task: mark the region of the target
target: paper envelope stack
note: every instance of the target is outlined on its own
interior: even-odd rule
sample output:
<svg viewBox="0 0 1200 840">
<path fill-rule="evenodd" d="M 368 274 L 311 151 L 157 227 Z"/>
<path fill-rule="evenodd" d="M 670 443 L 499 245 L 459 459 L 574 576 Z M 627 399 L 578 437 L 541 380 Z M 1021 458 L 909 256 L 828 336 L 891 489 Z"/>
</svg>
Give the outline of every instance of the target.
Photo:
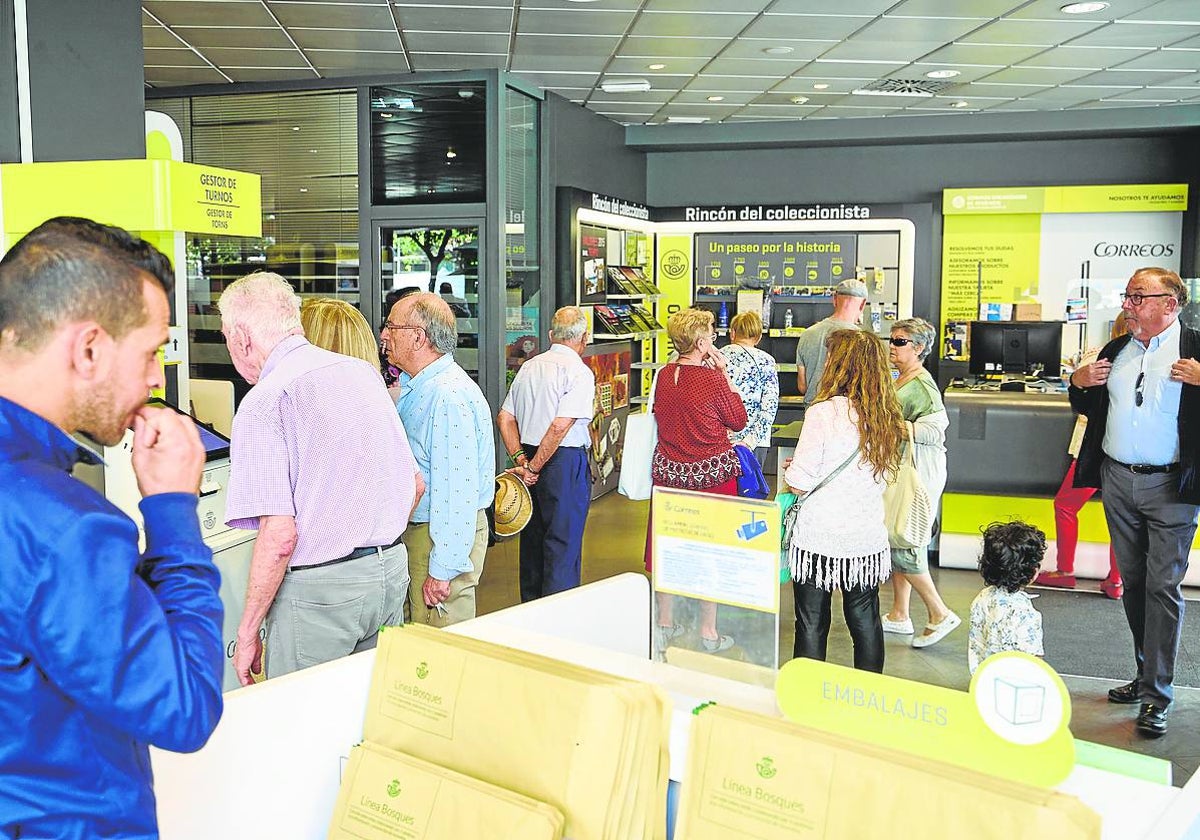
<svg viewBox="0 0 1200 840">
<path fill-rule="evenodd" d="M 561 840 L 565 820 L 559 810 L 507 790 L 369 743 L 353 748 L 344 776 L 329 833 L 328 840 L 443 840 L 521 838 L 525 840 Z"/>
<path fill-rule="evenodd" d="M 797 838 L 878 838 L 892 836 L 897 814 L 911 814 L 915 803 L 921 812 L 921 837 L 931 840 L 958 838 L 1013 840 L 1053 837 L 1057 840 L 1098 840 L 1102 834 L 1100 817 L 1072 796 L 994 777 L 872 745 L 847 740 L 783 720 L 717 706 L 703 707 L 693 719 L 687 775 L 683 787 L 676 836 L 690 840 L 793 840 Z"/>
<path fill-rule="evenodd" d="M 365 740 L 517 792 L 560 809 L 566 818 L 565 834 L 573 840 L 665 840 L 670 702 L 658 687 L 413 624 L 380 633 L 364 729 Z"/>
</svg>

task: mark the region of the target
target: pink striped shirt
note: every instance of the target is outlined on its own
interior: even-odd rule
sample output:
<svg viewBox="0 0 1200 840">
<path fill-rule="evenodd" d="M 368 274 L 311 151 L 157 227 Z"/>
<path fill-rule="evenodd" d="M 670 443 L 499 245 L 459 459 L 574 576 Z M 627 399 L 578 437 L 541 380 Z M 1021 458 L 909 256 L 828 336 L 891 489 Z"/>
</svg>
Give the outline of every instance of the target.
<svg viewBox="0 0 1200 840">
<path fill-rule="evenodd" d="M 405 529 L 415 496 L 415 462 L 402 425 L 378 371 L 361 360 L 316 348 L 300 335 L 284 339 L 269 356 L 259 380 L 243 400 L 234 419 L 231 452 L 231 474 L 226 507 L 227 524 L 233 528 L 256 529 L 261 515 L 288 515 L 296 518 L 297 542 L 289 567 L 298 568 L 343 557 L 357 548 L 391 544 Z"/>
</svg>

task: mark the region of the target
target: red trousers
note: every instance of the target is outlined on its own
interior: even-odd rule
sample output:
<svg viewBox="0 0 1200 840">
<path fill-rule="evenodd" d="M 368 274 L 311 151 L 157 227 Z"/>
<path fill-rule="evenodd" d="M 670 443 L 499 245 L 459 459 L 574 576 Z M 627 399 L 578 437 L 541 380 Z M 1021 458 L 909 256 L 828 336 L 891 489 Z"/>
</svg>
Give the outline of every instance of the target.
<svg viewBox="0 0 1200 840">
<path fill-rule="evenodd" d="M 1084 505 L 1096 492 L 1096 488 L 1078 488 L 1073 486 L 1077 461 L 1073 458 L 1064 479 L 1054 499 L 1054 503 L 1057 537 L 1057 568 L 1060 573 L 1074 574 L 1076 548 L 1078 540 L 1078 513 Z M 1107 581 L 1120 582 L 1121 578 L 1117 566 L 1115 554 L 1110 543 L 1110 569 Z"/>
</svg>

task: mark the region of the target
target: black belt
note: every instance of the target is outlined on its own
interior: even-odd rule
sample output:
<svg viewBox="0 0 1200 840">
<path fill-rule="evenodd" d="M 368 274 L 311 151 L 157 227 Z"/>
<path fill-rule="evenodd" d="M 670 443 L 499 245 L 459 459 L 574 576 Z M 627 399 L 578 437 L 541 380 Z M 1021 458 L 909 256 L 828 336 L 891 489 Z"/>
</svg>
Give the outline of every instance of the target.
<svg viewBox="0 0 1200 840">
<path fill-rule="evenodd" d="M 1178 462 L 1164 465 L 1142 464 L 1128 464 L 1109 458 L 1116 465 L 1136 474 L 1157 474 L 1170 473 L 1176 471 L 1180 465 Z"/>
<path fill-rule="evenodd" d="M 379 551 L 387 550 L 400 544 L 403 537 L 398 537 L 391 544 L 384 546 L 361 547 L 340 558 L 320 563 L 290 568 L 289 572 L 298 572 L 336 565 L 364 557 Z"/>
</svg>

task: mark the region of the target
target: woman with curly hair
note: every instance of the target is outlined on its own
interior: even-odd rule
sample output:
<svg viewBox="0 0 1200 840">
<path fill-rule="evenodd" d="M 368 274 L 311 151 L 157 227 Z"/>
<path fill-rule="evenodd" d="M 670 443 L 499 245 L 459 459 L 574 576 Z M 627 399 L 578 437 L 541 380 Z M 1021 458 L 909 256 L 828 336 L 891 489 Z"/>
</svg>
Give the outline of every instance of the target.
<svg viewBox="0 0 1200 840">
<path fill-rule="evenodd" d="M 827 360 L 814 403 L 808 407 L 794 456 L 784 473 L 788 485 L 800 498 L 788 552 L 794 584 L 796 623 L 794 656 L 825 660 L 834 588 L 842 591 L 843 613 L 854 644 L 854 668 L 882 673 L 884 658 L 883 632 L 879 612 L 879 587 L 889 576 L 891 564 L 883 501 L 884 488 L 897 471 L 906 428 L 891 381 L 886 350 L 877 336 L 860 330 L 839 330 L 829 334 Z"/>
<path fill-rule="evenodd" d="M 983 660 L 994 654 L 1006 651 L 1020 651 L 1039 656 L 1043 655 L 1042 619 L 1025 590 L 1037 575 L 1046 549 L 1045 535 L 1040 529 L 1019 521 L 991 524 L 983 533 L 983 549 L 979 564 L 980 574 L 987 585 L 976 597 L 971 605 L 968 650 L 969 671 L 973 674 Z"/>
</svg>

